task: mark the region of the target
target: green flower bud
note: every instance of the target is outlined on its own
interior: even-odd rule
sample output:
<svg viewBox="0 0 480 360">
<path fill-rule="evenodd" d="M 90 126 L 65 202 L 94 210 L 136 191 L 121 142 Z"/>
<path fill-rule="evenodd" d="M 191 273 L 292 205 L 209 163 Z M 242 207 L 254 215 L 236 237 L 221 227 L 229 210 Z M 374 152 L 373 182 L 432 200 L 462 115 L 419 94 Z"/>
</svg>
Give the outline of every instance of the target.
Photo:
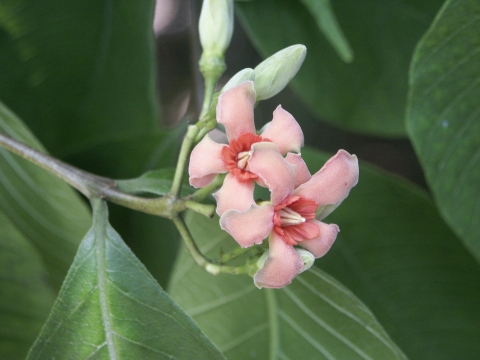
<svg viewBox="0 0 480 360">
<path fill-rule="evenodd" d="M 221 91 L 223 92 L 236 86 L 246 81 L 254 81 L 255 77 L 255 73 L 253 69 L 249 68 L 246 68 L 236 73 L 224 86 Z"/>
<path fill-rule="evenodd" d="M 305 271 L 312 267 L 315 261 L 315 258 L 313 254 L 306 250 L 297 248 L 293 248 L 301 258 L 304 264 L 302 269 L 300 273 Z M 268 257 L 269 253 L 268 249 L 267 251 L 263 253 L 261 257 L 257 260 L 256 265 L 256 266 L 259 270 L 263 268 Z"/>
<path fill-rule="evenodd" d="M 256 265 L 258 269 L 262 269 L 264 266 L 267 258 L 269 254 L 269 252 L 267 249 L 258 260 L 256 264 Z"/>
<path fill-rule="evenodd" d="M 233 30 L 233 0 L 204 0 L 203 3 L 199 20 L 199 32 L 200 40 L 203 50 L 205 56 L 212 57 L 223 58 L 224 54 L 230 43 Z"/>
<path fill-rule="evenodd" d="M 301 272 L 303 272 L 309 269 L 314 263 L 315 259 L 314 255 L 309 252 L 309 251 L 302 249 L 295 248 L 295 250 L 300 256 L 304 264 L 303 268 L 302 268 Z"/>
<path fill-rule="evenodd" d="M 270 98 L 277 94 L 286 87 L 286 86 L 296 74 L 304 61 L 306 54 L 306 47 L 303 45 L 293 45 L 274 54 L 262 62 L 254 69 L 255 75 L 255 88 L 257 95 L 257 101 Z"/>
</svg>

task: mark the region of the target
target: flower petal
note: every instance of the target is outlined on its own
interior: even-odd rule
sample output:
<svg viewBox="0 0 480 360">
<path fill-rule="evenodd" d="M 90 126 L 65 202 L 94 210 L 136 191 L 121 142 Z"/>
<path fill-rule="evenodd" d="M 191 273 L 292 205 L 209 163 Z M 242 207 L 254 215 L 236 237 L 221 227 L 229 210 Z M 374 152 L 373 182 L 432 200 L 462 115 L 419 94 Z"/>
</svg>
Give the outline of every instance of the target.
<svg viewBox="0 0 480 360">
<path fill-rule="evenodd" d="M 257 244 L 261 244 L 271 231 L 273 227 L 273 219 L 274 209 L 272 205 L 265 205 L 261 206 L 253 205 L 247 211 L 228 210 L 220 217 L 220 227 L 227 232 L 238 242 L 241 247 L 248 247 Z"/>
<path fill-rule="evenodd" d="M 235 139 L 244 133 L 251 133 L 255 134 L 254 115 L 254 106 L 256 99 L 256 95 L 252 81 L 247 81 L 222 93 L 219 98 L 216 111 L 217 115 L 217 121 L 225 126 L 225 128 L 228 140 Z"/>
<path fill-rule="evenodd" d="M 286 157 L 286 161 L 296 166 L 296 171 L 295 188 L 308 181 L 311 177 L 311 175 L 306 164 L 302 158 L 300 154 L 296 154 L 288 152 Z"/>
<path fill-rule="evenodd" d="M 226 177 L 222 187 L 217 192 L 213 194 L 217 202 L 217 214 L 220 216 L 226 211 L 230 209 L 236 209 L 234 210 L 244 211 L 250 208 L 255 202 L 253 197 L 254 185 L 254 181 L 240 182 L 230 173 Z"/>
<path fill-rule="evenodd" d="M 219 144 L 213 141 L 208 134 L 195 146 L 191 154 L 189 165 L 190 185 L 191 185 L 197 188 L 206 186 L 214 179 L 216 174 L 228 172 L 226 166 L 221 156 L 221 149 L 226 145 Z"/>
<path fill-rule="evenodd" d="M 358 161 L 356 156 L 350 154 L 344 150 L 339 150 L 336 155 L 331 158 L 327 162 L 318 172 L 314 174 L 310 180 L 300 186 L 294 191 L 293 195 L 298 195 L 315 201 L 319 207 L 327 205 L 334 205 L 338 206 L 348 195 L 351 188 L 357 184 L 359 171 L 358 166 Z"/>
<path fill-rule="evenodd" d="M 299 244 L 311 253 L 317 258 L 324 256 L 329 250 L 333 244 L 336 238 L 339 231 L 340 231 L 337 225 L 333 224 L 328 224 L 315 220 L 308 221 L 314 223 L 319 227 L 320 231 L 319 235 L 312 239 L 303 241 Z"/>
<path fill-rule="evenodd" d="M 287 162 L 280 153 L 276 145 L 272 143 L 264 142 L 252 144 L 252 153 L 250 158 L 248 161 L 248 169 L 259 177 L 262 182 L 268 187 L 271 193 L 271 200 L 274 206 L 276 205 L 284 200 L 289 195 L 293 192 L 295 183 L 295 166 Z"/>
<path fill-rule="evenodd" d="M 281 288 L 289 284 L 302 270 L 303 266 L 303 262 L 299 254 L 295 251 L 294 247 L 285 243 L 281 237 L 274 232 L 272 232 L 269 239 L 269 254 L 262 269 L 258 270 L 254 276 L 255 285 L 259 288 L 265 287 L 268 288 Z"/>
<path fill-rule="evenodd" d="M 272 121 L 267 125 L 261 135 L 263 138 L 267 138 L 277 145 L 280 151 L 283 155 L 290 151 L 293 152 L 299 152 L 304 143 L 304 136 L 299 124 L 290 113 L 286 111 L 279 105 L 274 112 Z"/>
</svg>

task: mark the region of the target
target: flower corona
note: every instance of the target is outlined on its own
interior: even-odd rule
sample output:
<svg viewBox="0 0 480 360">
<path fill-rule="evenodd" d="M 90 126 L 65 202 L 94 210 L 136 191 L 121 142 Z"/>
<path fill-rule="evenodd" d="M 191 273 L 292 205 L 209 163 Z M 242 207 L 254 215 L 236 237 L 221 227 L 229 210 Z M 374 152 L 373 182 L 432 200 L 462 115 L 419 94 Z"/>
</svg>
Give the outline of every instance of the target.
<svg viewBox="0 0 480 360">
<path fill-rule="evenodd" d="M 250 133 L 245 133 L 240 135 L 238 139 L 234 139 L 230 141 L 229 146 L 224 146 L 221 151 L 221 156 L 228 171 L 234 175 L 238 181 L 243 182 L 257 179 L 259 176 L 249 171 L 248 165 L 248 161 L 252 155 L 252 145 L 261 142 L 270 142 L 270 140 L 262 138 L 261 136 Z"/>
</svg>

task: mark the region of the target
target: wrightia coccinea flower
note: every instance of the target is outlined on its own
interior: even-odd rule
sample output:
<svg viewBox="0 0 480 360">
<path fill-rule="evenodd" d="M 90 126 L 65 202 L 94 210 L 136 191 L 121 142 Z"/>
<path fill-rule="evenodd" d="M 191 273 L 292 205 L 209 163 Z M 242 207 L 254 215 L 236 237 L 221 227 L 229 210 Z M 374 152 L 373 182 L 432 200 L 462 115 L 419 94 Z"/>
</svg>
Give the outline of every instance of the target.
<svg viewBox="0 0 480 360">
<path fill-rule="evenodd" d="M 220 219 L 220 227 L 225 230 L 243 247 L 247 247 L 262 243 L 265 238 L 269 237 L 269 252 L 263 265 L 254 276 L 254 282 L 259 287 L 280 288 L 290 283 L 303 269 L 304 263 L 295 246 L 299 245 L 311 253 L 316 258 L 322 257 L 329 250 L 336 238 L 339 229 L 337 225 L 324 223 L 320 221 L 335 209 L 348 195 L 350 190 L 358 181 L 358 162 L 356 156 L 340 149 L 318 172 L 311 176 L 305 163 L 300 155 L 289 153 L 285 159 L 296 167 L 295 177 L 281 189 L 281 194 L 277 193 L 277 189 L 271 190 L 271 201 L 258 204 L 251 197 L 249 209 L 241 211 L 233 209 L 224 212 Z"/>
<path fill-rule="evenodd" d="M 220 216 L 228 209 L 247 210 L 250 206 L 250 200 L 253 196 L 255 182 L 261 186 L 268 187 L 271 192 L 281 194 L 286 185 L 295 175 L 295 166 L 286 161 L 283 155 L 289 152 L 299 152 L 304 140 L 303 133 L 297 121 L 286 111 L 280 106 L 274 111 L 272 121 L 266 125 L 263 132 L 257 136 L 254 123 L 254 107 L 256 99 L 253 81 L 247 81 L 226 91 L 220 95 L 217 106 L 217 121 L 225 127 L 228 144 L 221 144 L 214 141 L 207 134 L 196 146 L 191 153 L 189 166 L 190 184 L 195 187 L 203 187 L 211 183 L 218 173 L 228 173 L 221 188 L 214 195 L 217 201 L 217 212 Z"/>
</svg>

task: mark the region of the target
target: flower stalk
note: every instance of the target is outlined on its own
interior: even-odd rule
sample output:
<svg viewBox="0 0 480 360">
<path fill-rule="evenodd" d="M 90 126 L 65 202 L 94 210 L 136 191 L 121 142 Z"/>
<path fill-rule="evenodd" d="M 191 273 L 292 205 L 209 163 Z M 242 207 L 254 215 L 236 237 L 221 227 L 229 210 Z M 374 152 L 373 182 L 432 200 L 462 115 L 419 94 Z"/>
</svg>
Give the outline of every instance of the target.
<svg viewBox="0 0 480 360">
<path fill-rule="evenodd" d="M 179 216 L 172 219 L 183 240 L 186 247 L 193 259 L 199 266 L 203 268 L 208 272 L 214 275 L 217 275 L 221 273 L 236 274 L 245 274 L 249 273 L 249 263 L 241 266 L 232 266 L 224 265 L 223 261 L 222 263 L 217 263 L 211 260 L 204 256 L 197 246 L 190 232 L 183 219 Z"/>
<path fill-rule="evenodd" d="M 199 189 L 192 194 L 191 197 L 194 201 L 199 202 L 203 200 L 209 196 L 215 191 L 219 189 L 222 185 L 225 178 L 226 174 L 218 174 L 212 182 L 208 185 L 204 187 Z"/>
</svg>

